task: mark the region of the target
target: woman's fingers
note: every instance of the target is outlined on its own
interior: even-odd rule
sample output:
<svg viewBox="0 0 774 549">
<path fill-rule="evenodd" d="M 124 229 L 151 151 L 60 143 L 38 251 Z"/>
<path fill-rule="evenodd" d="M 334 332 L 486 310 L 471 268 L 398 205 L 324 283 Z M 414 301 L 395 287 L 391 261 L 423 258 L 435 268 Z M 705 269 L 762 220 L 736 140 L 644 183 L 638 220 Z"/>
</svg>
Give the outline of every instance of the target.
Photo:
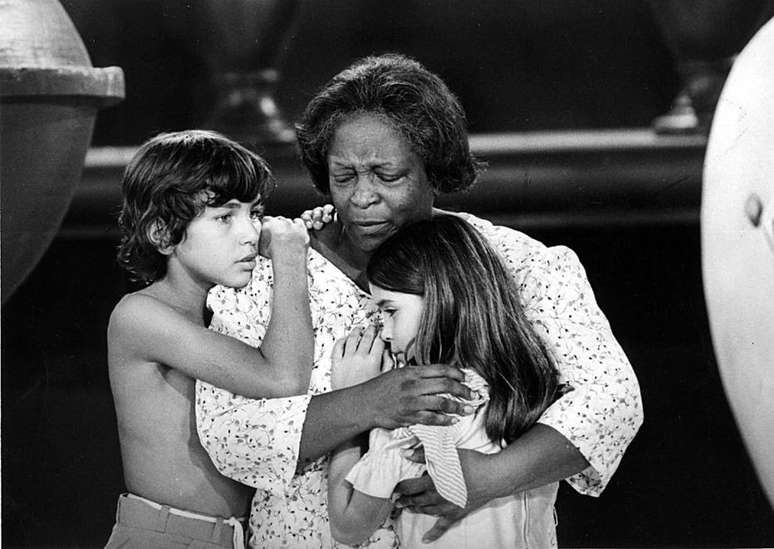
<svg viewBox="0 0 774 549">
<path fill-rule="evenodd" d="M 401 495 L 397 502 L 400 506 L 405 506 L 406 501 L 412 496 L 422 493 L 430 489 L 434 491 L 434 485 L 432 480 L 426 472 L 422 476 L 403 480 L 396 485 L 395 492 Z"/>
<path fill-rule="evenodd" d="M 428 375 L 427 370 L 437 367 L 435 366 L 409 366 L 402 369 L 406 371 L 406 375 L 413 377 L 408 384 L 413 388 L 413 392 L 415 396 L 442 393 L 447 393 L 468 400 L 475 398 L 474 392 L 460 382 L 457 378 L 449 377 L 452 374 L 465 378 L 458 369 L 447 366 L 437 366 L 439 375 Z"/>
<path fill-rule="evenodd" d="M 462 381 L 465 379 L 464 373 L 458 368 L 450 365 L 442 364 L 427 364 L 429 365 L 414 366 L 410 366 L 410 368 L 417 370 L 417 374 L 421 377 L 425 378 L 444 377 Z"/>
<path fill-rule="evenodd" d="M 303 221 L 307 229 L 318 231 L 333 220 L 334 206 L 330 204 L 324 204 L 326 205 L 314 207 L 310 210 L 305 210 L 300 217 Z"/>
</svg>

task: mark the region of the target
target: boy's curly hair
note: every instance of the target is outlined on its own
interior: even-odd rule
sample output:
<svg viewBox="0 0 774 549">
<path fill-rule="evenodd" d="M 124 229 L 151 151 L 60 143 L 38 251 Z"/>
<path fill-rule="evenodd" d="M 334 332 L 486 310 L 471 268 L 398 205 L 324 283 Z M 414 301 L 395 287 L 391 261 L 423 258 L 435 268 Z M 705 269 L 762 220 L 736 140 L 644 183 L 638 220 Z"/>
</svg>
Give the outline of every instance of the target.
<svg viewBox="0 0 774 549">
<path fill-rule="evenodd" d="M 159 134 L 143 144 L 126 167 L 122 183 L 123 202 L 118 221 L 122 236 L 117 255 L 118 263 L 129 272 L 134 280 L 149 284 L 166 275 L 167 257 L 160 252 L 159 248 L 176 245 L 183 240 L 188 224 L 208 206 L 220 206 L 233 199 L 243 202 L 251 202 L 260 196 L 264 201 L 274 185 L 270 170 L 261 157 L 215 131 L 189 130 L 177 132 Z"/>
</svg>

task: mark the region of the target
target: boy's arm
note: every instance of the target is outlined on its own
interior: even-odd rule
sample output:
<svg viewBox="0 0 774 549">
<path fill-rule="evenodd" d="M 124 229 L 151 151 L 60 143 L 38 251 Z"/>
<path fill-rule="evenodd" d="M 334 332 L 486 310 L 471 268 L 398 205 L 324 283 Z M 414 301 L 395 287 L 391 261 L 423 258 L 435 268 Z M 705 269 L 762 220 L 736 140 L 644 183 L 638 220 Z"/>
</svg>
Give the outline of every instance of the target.
<svg viewBox="0 0 774 549">
<path fill-rule="evenodd" d="M 308 375 L 302 377 L 279 362 L 270 362 L 260 349 L 252 347 L 235 339 L 216 333 L 191 321 L 166 304 L 151 296 L 135 294 L 123 299 L 113 312 L 108 329 L 108 337 L 114 352 L 137 361 L 156 363 L 175 369 L 192 378 L 199 379 L 232 392 L 255 398 L 263 396 L 285 396 L 305 392 Z"/>
<path fill-rule="evenodd" d="M 185 316 L 167 303 L 147 294 L 138 293 L 125 297 L 111 315 L 108 334 L 111 345 L 120 355 L 142 361 L 159 363 L 182 372 L 186 375 L 250 398 L 279 397 L 304 393 L 308 386 L 313 357 L 313 336 L 307 289 L 306 256 L 308 237 L 301 222 L 274 221 L 264 224 L 262 233 L 271 244 L 275 285 L 273 313 L 263 345 L 257 348 L 210 330 Z"/>
<path fill-rule="evenodd" d="M 344 478 L 361 457 L 361 447 L 355 439 L 341 445 L 332 453 L 329 468 L 328 491 L 328 511 L 330 519 L 331 534 L 336 541 L 349 545 L 355 545 L 364 541 L 386 521 L 392 507 L 390 498 L 380 498 L 367 495 L 353 489 L 352 485 Z"/>
<path fill-rule="evenodd" d="M 260 252 L 272 260 L 273 280 L 273 298 L 270 320 L 259 351 L 271 365 L 270 375 L 290 376 L 298 381 L 297 390 L 292 393 L 259 395 L 267 398 L 302 393 L 308 389 L 314 355 L 314 335 L 310 310 L 307 268 L 307 253 L 309 245 L 309 236 L 303 222 L 299 218 L 291 222 L 278 218 L 266 218 L 262 226 Z"/>
</svg>

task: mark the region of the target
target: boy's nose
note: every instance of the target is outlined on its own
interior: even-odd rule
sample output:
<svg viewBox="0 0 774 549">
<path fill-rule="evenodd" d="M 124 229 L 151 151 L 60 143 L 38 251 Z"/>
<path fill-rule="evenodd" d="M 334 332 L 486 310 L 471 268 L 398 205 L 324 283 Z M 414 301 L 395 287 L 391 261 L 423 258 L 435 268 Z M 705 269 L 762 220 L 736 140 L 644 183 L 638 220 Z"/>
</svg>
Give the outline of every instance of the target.
<svg viewBox="0 0 774 549">
<path fill-rule="evenodd" d="M 242 244 L 249 244 L 254 246 L 258 245 L 260 239 L 261 225 L 261 221 L 253 221 L 251 218 L 246 224 L 246 225 L 242 239 Z"/>
</svg>

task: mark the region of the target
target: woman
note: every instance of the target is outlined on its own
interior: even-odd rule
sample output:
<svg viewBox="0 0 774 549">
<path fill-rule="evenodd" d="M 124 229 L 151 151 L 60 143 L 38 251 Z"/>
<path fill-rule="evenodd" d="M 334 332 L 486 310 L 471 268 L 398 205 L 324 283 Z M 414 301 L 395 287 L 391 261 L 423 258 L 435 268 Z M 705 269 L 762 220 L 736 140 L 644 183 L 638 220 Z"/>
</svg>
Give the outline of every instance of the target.
<svg viewBox="0 0 774 549">
<path fill-rule="evenodd" d="M 376 312 L 365 291 L 363 272 L 372 252 L 402 225 L 434 216 L 434 200 L 438 194 L 467 189 L 473 184 L 480 167 L 469 151 L 464 111 L 442 80 L 415 61 L 396 54 L 365 58 L 338 74 L 311 100 L 297 129 L 302 159 L 316 187 L 330 199 L 337 211 L 336 223 L 314 240 L 309 262 L 311 306 L 315 331 L 315 363 L 309 395 L 284 399 L 252 401 L 200 383 L 197 402 L 198 434 L 217 468 L 227 476 L 257 488 L 250 521 L 252 546 L 331 547 L 326 502 L 325 454 L 344 441 L 371 428 L 451 421 L 440 413 L 465 411 L 435 394 L 447 392 L 469 399 L 457 370 L 439 365 L 393 370 L 356 387 L 330 392 L 330 353 L 336 339 L 343 336 L 353 324 L 366 321 Z M 428 476 L 402 482 L 403 504 L 440 518 L 426 537 L 435 540 L 458 519 L 492 499 L 566 479 L 578 491 L 597 496 L 606 485 L 643 419 L 637 379 L 596 303 L 577 257 L 565 247 L 547 248 L 523 234 L 461 213 L 499 252 L 519 286 L 525 314 L 555 359 L 565 394 L 546 410 L 537 424 L 497 455 L 459 451 L 469 493 L 465 510 L 441 499 Z M 262 290 L 267 270 L 262 266 L 253 273 L 256 283 L 237 293 L 223 288 L 212 294 L 213 328 L 255 344 L 261 343 L 271 299 Z M 371 538 L 372 544 L 394 545 L 393 533 L 382 529 Z"/>
</svg>

